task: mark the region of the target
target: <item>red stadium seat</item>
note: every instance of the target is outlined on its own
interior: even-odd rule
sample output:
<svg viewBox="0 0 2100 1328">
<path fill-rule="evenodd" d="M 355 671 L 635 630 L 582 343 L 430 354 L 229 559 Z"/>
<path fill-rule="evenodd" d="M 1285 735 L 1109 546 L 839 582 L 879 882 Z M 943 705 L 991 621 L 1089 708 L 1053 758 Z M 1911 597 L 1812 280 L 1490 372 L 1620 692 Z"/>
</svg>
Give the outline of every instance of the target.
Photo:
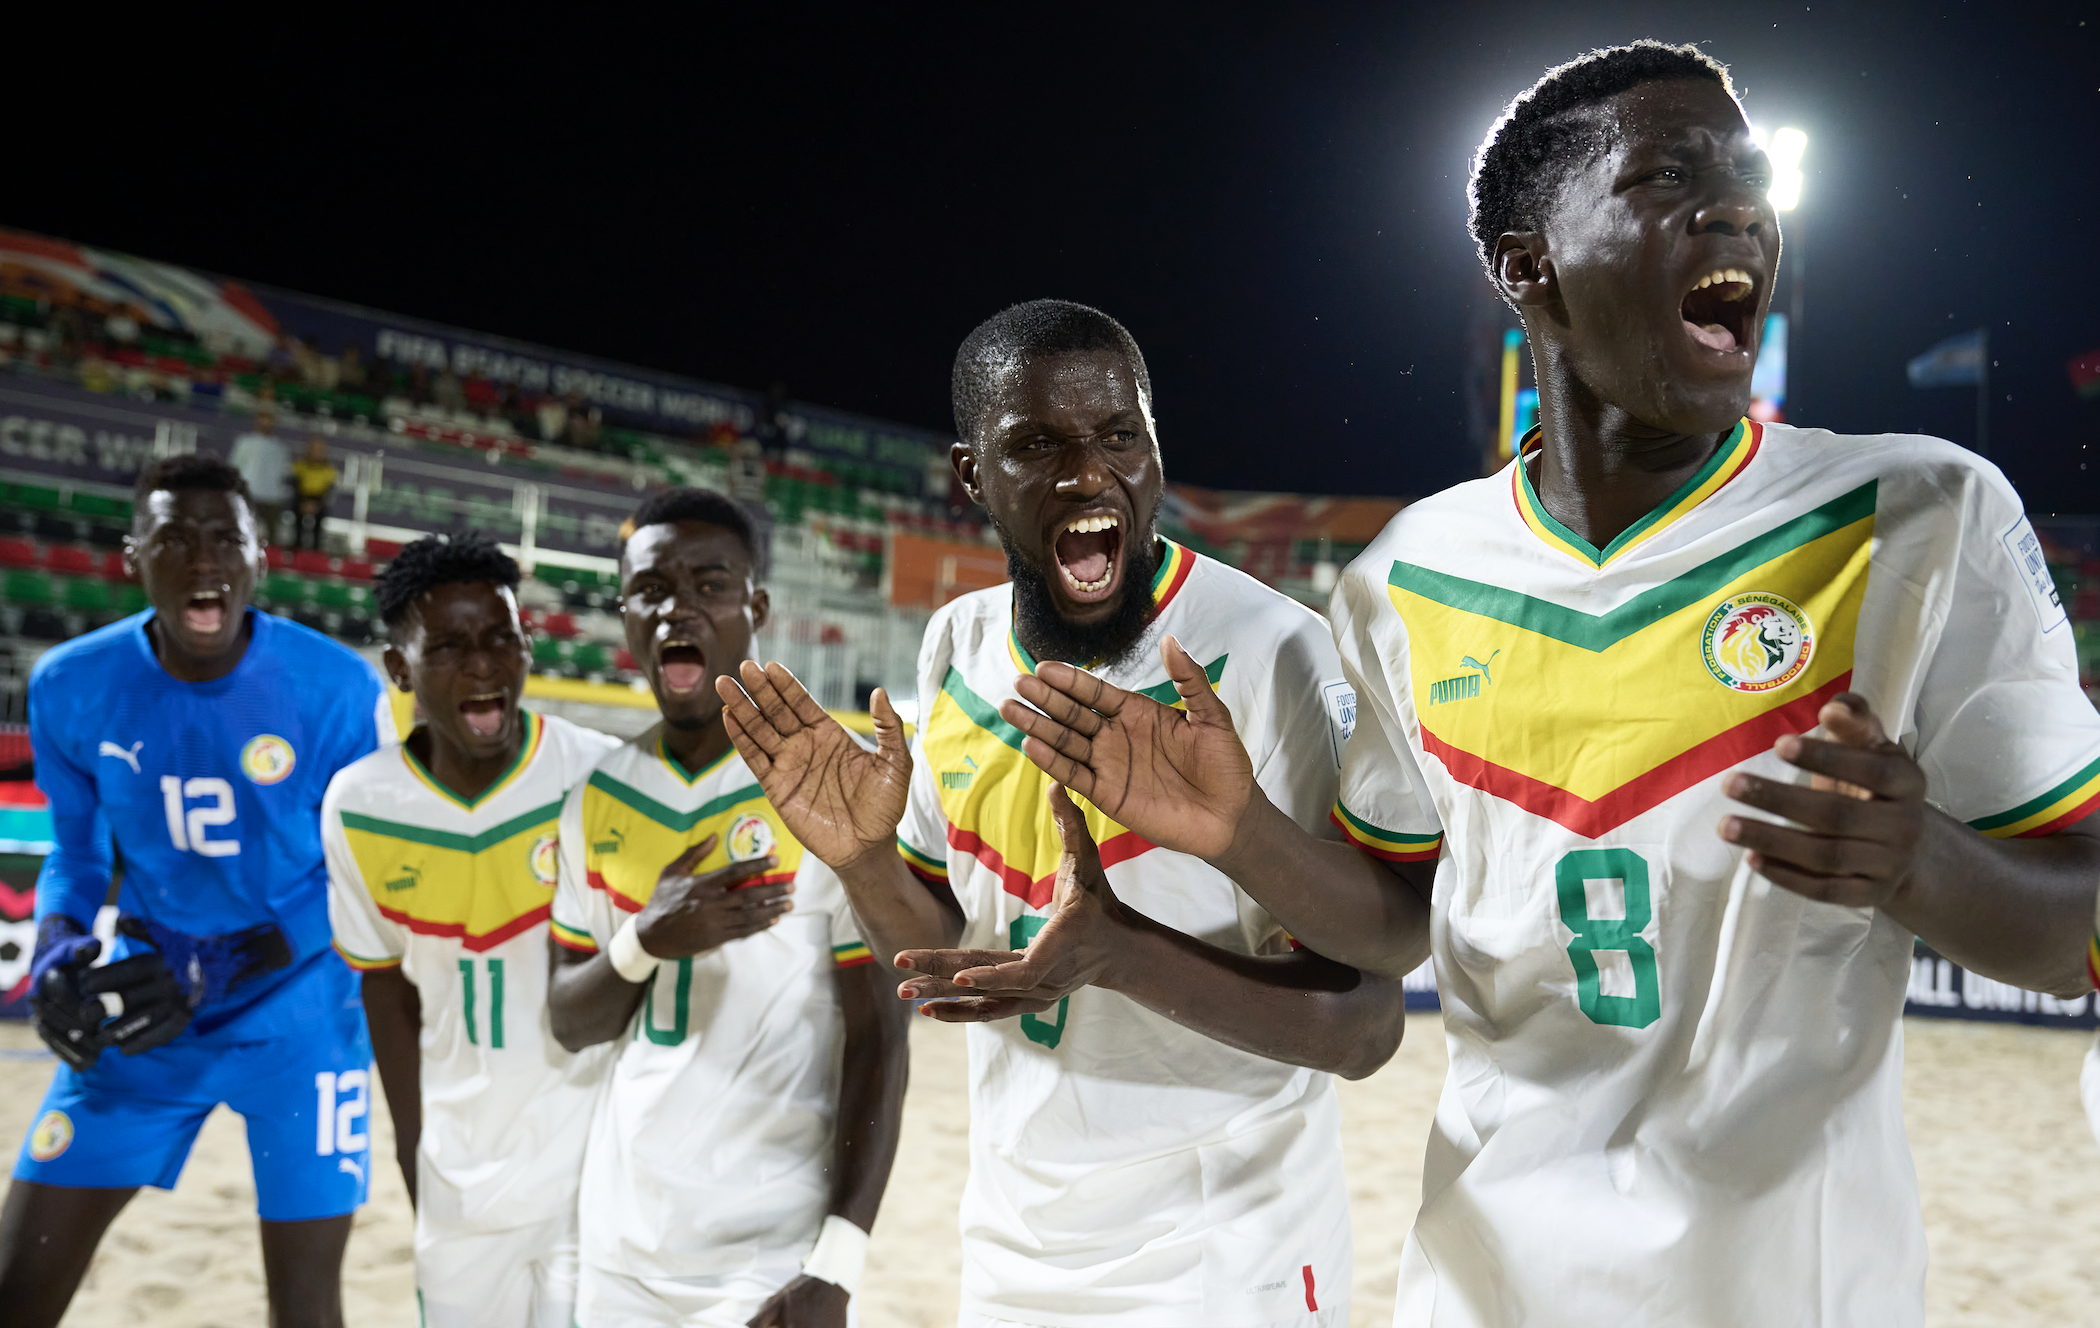
<svg viewBox="0 0 2100 1328">
<path fill-rule="evenodd" d="M 96 557 L 88 548 L 72 545 L 51 545 L 47 551 L 46 565 L 51 571 L 78 574 L 90 573 L 96 570 Z"/>
<path fill-rule="evenodd" d="M 34 545 L 25 540 L 6 538 L 0 538 L 0 566 L 23 567 L 35 567 L 39 565 L 39 559 Z"/>
<path fill-rule="evenodd" d="M 618 648 L 614 654 L 614 666 L 617 670 L 625 672 L 638 672 L 637 662 L 631 653 L 625 648 Z"/>
<path fill-rule="evenodd" d="M 333 571 L 332 560 L 328 555 L 317 550 L 297 550 L 292 557 L 292 566 L 295 571 L 311 575 L 329 575 Z"/>
<path fill-rule="evenodd" d="M 565 613 L 548 614 L 542 625 L 544 631 L 549 635 L 562 640 L 571 639 L 578 635 L 579 628 L 573 615 Z"/>
<path fill-rule="evenodd" d="M 120 582 L 129 580 L 124 565 L 122 552 L 111 551 L 104 554 L 101 560 L 100 575 L 107 580 Z"/>
<path fill-rule="evenodd" d="M 357 581 L 370 581 L 375 575 L 374 563 L 367 560 L 353 557 L 343 559 L 339 573 L 346 579 Z"/>
<path fill-rule="evenodd" d="M 266 558 L 267 566 L 271 571 L 283 570 L 290 563 L 290 553 L 278 545 L 271 543 L 266 548 Z"/>
<path fill-rule="evenodd" d="M 373 561 L 381 563 L 389 561 L 400 552 L 402 546 L 401 542 L 368 538 L 366 546 L 366 556 Z"/>
</svg>

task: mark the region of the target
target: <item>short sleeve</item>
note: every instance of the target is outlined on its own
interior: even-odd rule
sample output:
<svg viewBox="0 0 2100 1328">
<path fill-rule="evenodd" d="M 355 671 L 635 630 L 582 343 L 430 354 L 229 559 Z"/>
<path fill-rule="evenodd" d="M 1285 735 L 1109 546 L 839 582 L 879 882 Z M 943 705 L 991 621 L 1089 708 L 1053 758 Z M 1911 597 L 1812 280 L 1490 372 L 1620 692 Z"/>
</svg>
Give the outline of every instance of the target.
<svg viewBox="0 0 2100 1328">
<path fill-rule="evenodd" d="M 1960 555 L 1949 594 L 1947 620 L 1925 669 L 1915 714 L 1916 758 L 1927 776 L 1930 800 L 1986 835 L 2003 838 L 2045 836 L 2089 814 L 2100 802 L 2100 716 L 2080 686 L 2071 628 L 2055 599 L 2037 541 L 2012 489 L 1995 471 L 1980 471 L 1965 496 Z"/>
<path fill-rule="evenodd" d="M 832 869 L 813 854 L 805 852 L 796 875 L 796 900 L 798 908 L 811 906 L 823 909 L 827 918 L 828 940 L 832 961 L 836 968 L 851 968 L 873 963 L 873 956 L 863 937 L 842 883 Z"/>
<path fill-rule="evenodd" d="M 407 930 L 384 916 L 379 910 L 348 843 L 341 819 L 341 793 L 344 775 L 339 773 L 328 788 L 322 807 L 322 838 L 328 877 L 328 906 L 335 950 L 352 967 L 362 972 L 399 966 L 406 952 Z"/>
<path fill-rule="evenodd" d="M 1339 718 L 1355 709 L 1354 690 L 1342 672 L 1331 638 L 1317 618 L 1307 612 L 1303 627 L 1283 635 L 1272 658 L 1262 661 L 1260 685 L 1268 690 L 1267 733 L 1262 734 L 1255 779 L 1271 801 L 1295 822 L 1318 838 L 1334 838 L 1330 814 L 1336 800 L 1342 729 Z"/>
<path fill-rule="evenodd" d="M 912 742 L 913 767 L 908 792 L 907 807 L 898 831 L 898 850 L 910 870 L 923 880 L 944 885 L 950 881 L 947 854 L 946 818 L 940 804 L 934 776 L 917 735 Z"/>
<path fill-rule="evenodd" d="M 557 884 L 550 916 L 550 936 L 553 942 L 577 953 L 595 954 L 610 940 L 614 925 L 611 907 L 604 891 L 591 888 L 589 874 L 589 851 L 584 824 L 584 808 L 588 781 L 579 782 L 566 797 L 557 830 Z"/>
<path fill-rule="evenodd" d="M 1404 651 L 1381 645 L 1376 633 L 1381 628 L 1404 638 L 1404 627 L 1378 587 L 1353 567 L 1343 578 L 1331 602 L 1330 615 L 1343 674 L 1354 692 L 1354 708 L 1341 749 L 1339 793 L 1331 812 L 1332 821 L 1346 840 L 1371 856 L 1390 862 L 1433 862 L 1441 855 L 1442 827 L 1419 766 L 1405 739 L 1399 708 L 1404 672 L 1396 679 L 1391 668 L 1404 668 Z"/>
</svg>

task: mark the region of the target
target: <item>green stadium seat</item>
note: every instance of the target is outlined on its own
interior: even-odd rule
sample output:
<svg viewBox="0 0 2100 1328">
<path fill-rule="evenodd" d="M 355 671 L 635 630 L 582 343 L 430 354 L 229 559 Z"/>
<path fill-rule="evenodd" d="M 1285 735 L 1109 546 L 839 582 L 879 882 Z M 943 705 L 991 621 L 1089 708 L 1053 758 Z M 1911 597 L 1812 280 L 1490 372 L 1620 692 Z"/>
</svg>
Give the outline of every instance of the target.
<svg viewBox="0 0 2100 1328">
<path fill-rule="evenodd" d="M 120 613 L 128 615 L 143 611 L 147 606 L 147 598 L 142 586 L 135 584 L 124 584 L 117 587 L 117 608 Z"/>
<path fill-rule="evenodd" d="M 110 518 L 125 520 L 130 519 L 132 506 L 129 501 L 76 491 L 71 495 L 69 504 L 70 510 L 84 516 Z"/>
<path fill-rule="evenodd" d="M 536 669 L 547 670 L 559 669 L 569 658 L 571 651 L 570 643 L 550 637 L 539 637 L 534 641 L 532 650 L 533 664 Z"/>
<path fill-rule="evenodd" d="M 62 507 L 60 491 L 54 489 L 30 485 L 15 485 L 11 496 L 13 501 L 17 505 L 38 510 L 57 511 Z"/>
<path fill-rule="evenodd" d="M 14 569 L 7 572 L 0 584 L 0 593 L 8 602 L 24 605 L 48 606 L 57 602 L 56 590 L 52 578 L 46 573 L 25 569 Z"/>
<path fill-rule="evenodd" d="M 296 604 L 303 603 L 312 597 L 312 585 L 304 578 L 288 572 L 276 572 L 268 576 L 260 589 L 261 597 L 273 603 Z"/>
<path fill-rule="evenodd" d="M 369 604 L 370 592 L 365 586 L 356 586 L 333 582 L 323 582 L 313 587 L 314 602 L 323 609 L 346 613 L 360 612 Z"/>
<path fill-rule="evenodd" d="M 576 644 L 571 661 L 576 669 L 586 674 L 603 674 L 611 671 L 611 652 L 606 645 L 596 642 L 582 642 Z"/>
<path fill-rule="evenodd" d="M 92 613 L 103 613 L 111 611 L 115 606 L 114 588 L 109 582 L 97 579 L 80 578 L 67 581 L 62 600 L 66 608 Z"/>
</svg>

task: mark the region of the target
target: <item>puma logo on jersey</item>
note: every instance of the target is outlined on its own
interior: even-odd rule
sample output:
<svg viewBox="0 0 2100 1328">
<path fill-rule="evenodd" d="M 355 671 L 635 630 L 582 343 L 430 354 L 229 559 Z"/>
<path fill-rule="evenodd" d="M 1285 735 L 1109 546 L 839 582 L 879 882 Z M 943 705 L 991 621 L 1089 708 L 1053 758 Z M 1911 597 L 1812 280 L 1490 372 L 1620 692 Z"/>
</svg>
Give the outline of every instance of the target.
<svg viewBox="0 0 2100 1328">
<path fill-rule="evenodd" d="M 338 1163 L 338 1171 L 354 1175 L 361 1185 L 366 1179 L 363 1164 L 356 1159 L 349 1157 L 340 1157 Z"/>
<path fill-rule="evenodd" d="M 400 867 L 400 875 L 383 881 L 383 888 L 390 892 L 397 892 L 414 888 L 419 882 L 421 872 L 419 868 L 412 866 Z"/>
<path fill-rule="evenodd" d="M 968 790 L 979 767 L 974 759 L 966 755 L 961 769 L 950 771 L 944 771 L 940 773 L 941 788 L 953 790 Z"/>
<path fill-rule="evenodd" d="M 143 746 L 143 740 L 134 742 L 128 750 L 109 740 L 101 740 L 98 751 L 100 756 L 114 757 L 127 763 L 136 775 L 142 773 L 138 755 Z"/>
<path fill-rule="evenodd" d="M 624 834 L 617 826 L 608 830 L 610 838 L 594 841 L 592 847 L 594 853 L 601 856 L 619 853 L 624 843 Z"/>
<path fill-rule="evenodd" d="M 1430 703 L 1434 705 L 1478 697 L 1483 680 L 1492 685 L 1490 667 L 1501 652 L 1500 648 L 1491 654 L 1486 662 L 1479 661 L 1469 654 L 1462 657 L 1461 667 L 1478 671 L 1432 682 L 1430 692 Z"/>
</svg>

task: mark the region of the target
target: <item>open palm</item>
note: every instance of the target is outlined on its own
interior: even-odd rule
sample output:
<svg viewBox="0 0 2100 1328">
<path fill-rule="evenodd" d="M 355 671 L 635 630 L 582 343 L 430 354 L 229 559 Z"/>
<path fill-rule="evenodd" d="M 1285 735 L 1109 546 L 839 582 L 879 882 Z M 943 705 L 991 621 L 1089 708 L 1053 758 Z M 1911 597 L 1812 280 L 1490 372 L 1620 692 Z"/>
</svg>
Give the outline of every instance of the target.
<svg viewBox="0 0 2100 1328">
<path fill-rule="evenodd" d="M 722 676 L 715 681 L 729 735 L 788 829 L 803 846 L 834 869 L 844 869 L 871 852 L 893 853 L 897 827 L 905 811 L 912 763 L 898 718 L 880 688 L 870 701 L 879 747 L 870 752 L 819 705 L 783 665 L 746 661 L 740 666 L 738 679 Z"/>
<path fill-rule="evenodd" d="M 1226 706 L 1217 696 L 1201 668 L 1171 635 L 1161 645 L 1162 662 L 1187 707 L 1185 712 L 1114 686 L 1067 664 L 1047 662 L 1015 685 L 1027 705 L 1008 700 L 999 712 L 1027 736 L 1022 750 L 1038 767 L 1118 822 L 1159 846 L 1205 858 L 1218 857 L 1229 848 L 1254 791 L 1253 767 Z"/>
</svg>

